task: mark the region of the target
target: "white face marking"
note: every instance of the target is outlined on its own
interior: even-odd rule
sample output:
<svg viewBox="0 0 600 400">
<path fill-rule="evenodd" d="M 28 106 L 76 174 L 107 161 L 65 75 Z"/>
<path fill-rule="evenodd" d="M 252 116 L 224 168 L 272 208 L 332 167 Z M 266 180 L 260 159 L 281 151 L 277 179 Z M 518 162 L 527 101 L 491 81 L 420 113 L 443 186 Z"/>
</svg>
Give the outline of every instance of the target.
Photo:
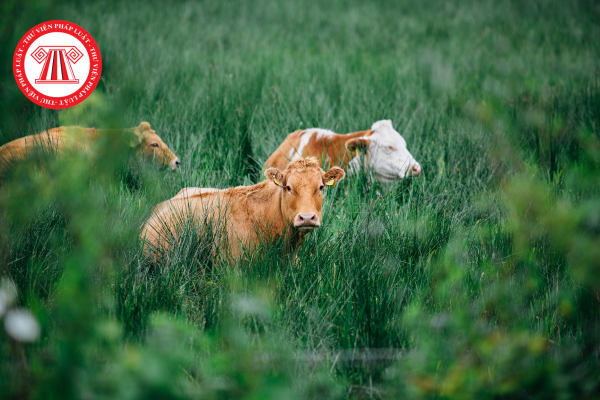
<svg viewBox="0 0 600 400">
<path fill-rule="evenodd" d="M 407 149 L 406 142 L 402 136 L 394 129 L 390 120 L 383 120 L 374 123 L 371 129 L 374 134 L 364 138 L 370 140 L 370 144 L 366 154 L 368 165 L 380 182 L 388 183 L 404 179 L 413 173 L 413 166 L 417 166 L 420 173 L 420 166 Z M 356 173 L 360 168 L 360 161 L 355 158 L 350 163 L 350 171 Z"/>
</svg>

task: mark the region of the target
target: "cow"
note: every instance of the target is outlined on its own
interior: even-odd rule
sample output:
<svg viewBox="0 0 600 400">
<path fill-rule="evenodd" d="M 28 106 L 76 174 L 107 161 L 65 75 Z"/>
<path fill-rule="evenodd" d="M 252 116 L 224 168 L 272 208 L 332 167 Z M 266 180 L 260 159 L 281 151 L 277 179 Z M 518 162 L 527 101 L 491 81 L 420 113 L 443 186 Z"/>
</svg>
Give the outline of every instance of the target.
<svg viewBox="0 0 600 400">
<path fill-rule="evenodd" d="M 169 248 L 171 240 L 177 240 L 182 221 L 213 222 L 213 227 L 220 223 L 225 236 L 214 246 L 224 250 L 224 257 L 238 258 L 243 248 L 251 249 L 261 242 L 272 243 L 281 238 L 286 244 L 286 252 L 296 252 L 303 241 L 306 234 L 321 226 L 322 218 L 323 191 L 325 187 L 335 186 L 346 174 L 340 167 L 332 167 L 328 172 L 324 172 L 316 158 L 298 158 L 288 165 L 283 172 L 276 168 L 270 168 L 265 171 L 266 180 L 253 186 L 240 186 L 222 190 L 210 188 L 184 188 L 174 197 L 157 205 L 142 229 L 140 237 L 144 244 L 144 253 L 158 257 Z"/>
<path fill-rule="evenodd" d="M 421 172 L 421 166 L 413 157 L 408 150 L 404 138 L 393 128 L 391 120 L 381 120 L 373 124 L 370 130 L 351 133 L 345 135 L 337 134 L 328 130 L 316 128 L 292 132 L 273 154 L 265 161 L 265 168 L 273 167 L 283 169 L 289 163 L 300 157 L 312 156 L 322 160 L 325 166 L 337 164 L 342 165 L 347 170 L 349 175 L 357 174 L 362 168 L 373 172 L 377 180 L 385 184 L 401 180 L 410 176 L 418 176 Z"/>
<path fill-rule="evenodd" d="M 44 132 L 14 140 L 0 147 L 0 175 L 21 160 L 25 159 L 31 153 L 40 148 L 47 151 L 59 151 L 66 148 L 81 147 L 83 151 L 88 151 L 90 143 L 109 130 L 102 130 L 91 128 L 76 127 L 62 127 L 54 128 Z M 173 153 L 150 126 L 149 122 L 142 122 L 138 127 L 122 130 L 133 134 L 129 143 L 135 150 L 136 155 L 154 158 L 159 164 L 169 166 L 173 171 L 177 170 L 181 163 L 180 159 Z"/>
</svg>

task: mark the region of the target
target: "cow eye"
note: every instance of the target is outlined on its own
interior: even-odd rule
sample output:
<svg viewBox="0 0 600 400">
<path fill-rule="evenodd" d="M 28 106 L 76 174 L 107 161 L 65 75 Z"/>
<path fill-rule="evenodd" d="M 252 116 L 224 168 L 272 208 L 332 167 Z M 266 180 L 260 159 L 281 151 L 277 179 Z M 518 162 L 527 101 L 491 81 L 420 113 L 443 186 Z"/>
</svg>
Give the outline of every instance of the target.
<svg viewBox="0 0 600 400">
<path fill-rule="evenodd" d="M 156 142 L 152 143 L 151 142 L 151 146 L 155 148 L 158 148 L 159 146 L 160 145 Z"/>
<path fill-rule="evenodd" d="M 394 151 L 394 147 L 390 146 L 388 146 L 388 150 L 393 151 Z"/>
<path fill-rule="evenodd" d="M 320 191 L 321 189 L 321 192 L 324 188 L 324 187 L 322 184 L 319 188 Z"/>
<path fill-rule="evenodd" d="M 291 192 L 291 188 L 288 184 L 288 186 L 286 186 L 286 188 L 288 192 Z"/>
</svg>

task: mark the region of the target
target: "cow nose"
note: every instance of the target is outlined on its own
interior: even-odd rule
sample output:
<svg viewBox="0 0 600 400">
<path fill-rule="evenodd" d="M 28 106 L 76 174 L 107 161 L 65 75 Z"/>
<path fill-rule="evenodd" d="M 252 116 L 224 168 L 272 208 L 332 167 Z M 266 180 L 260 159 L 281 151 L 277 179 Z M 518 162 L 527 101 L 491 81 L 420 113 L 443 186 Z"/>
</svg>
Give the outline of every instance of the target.
<svg viewBox="0 0 600 400">
<path fill-rule="evenodd" d="M 173 171 L 179 168 L 181 162 L 179 158 L 175 158 L 171 163 L 171 167 Z"/>
<path fill-rule="evenodd" d="M 320 226 L 319 218 L 316 213 L 298 213 L 294 220 L 294 227 L 298 228 L 302 230 L 311 230 L 315 228 Z"/>
<path fill-rule="evenodd" d="M 420 175 L 421 171 L 421 166 L 417 163 L 412 166 L 412 174 L 413 176 L 417 176 Z"/>
</svg>

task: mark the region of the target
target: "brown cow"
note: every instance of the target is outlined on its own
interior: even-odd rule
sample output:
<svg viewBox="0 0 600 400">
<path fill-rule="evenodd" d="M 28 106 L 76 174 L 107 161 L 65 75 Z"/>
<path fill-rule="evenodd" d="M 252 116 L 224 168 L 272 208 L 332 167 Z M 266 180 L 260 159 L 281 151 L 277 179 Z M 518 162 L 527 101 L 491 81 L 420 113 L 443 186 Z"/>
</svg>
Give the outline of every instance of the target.
<svg viewBox="0 0 600 400">
<path fill-rule="evenodd" d="M 80 146 L 84 151 L 88 150 L 89 144 L 105 131 L 92 128 L 72 127 L 58 127 L 41 133 L 21 138 L 8 143 L 0 147 L 0 174 L 20 160 L 24 159 L 37 148 L 43 148 L 48 151 L 59 151 L 67 147 L 73 147 Z M 125 130 L 134 134 L 132 144 L 137 155 L 152 157 L 161 164 L 169 166 L 172 170 L 176 170 L 181 162 L 166 145 L 150 126 L 148 122 L 142 122 L 139 126 Z"/>
<path fill-rule="evenodd" d="M 370 130 L 340 135 L 328 130 L 316 128 L 296 131 L 288 135 L 286 139 L 265 163 L 265 168 L 274 167 L 282 169 L 290 162 L 300 157 L 312 156 L 324 161 L 325 166 L 337 164 L 342 165 L 347 169 L 350 175 L 358 173 L 361 169 L 366 167 L 372 171 L 380 182 L 387 183 L 397 181 L 410 176 L 418 176 L 421 172 L 421 166 L 408 151 L 404 138 L 394 129 L 390 120 L 382 120 L 373 124 Z"/>
<path fill-rule="evenodd" d="M 283 172 L 275 168 L 266 169 L 265 175 L 268 180 L 252 186 L 243 186 L 222 190 L 215 189 L 187 188 L 182 190 L 173 198 L 157 205 L 142 230 L 141 237 L 156 256 L 168 248 L 170 240 L 177 240 L 178 232 L 181 227 L 181 221 L 191 219 L 198 223 L 206 220 L 222 222 L 225 232 L 222 242 L 214 245 L 225 249 L 225 254 L 237 258 L 240 254 L 242 247 L 251 248 L 262 240 L 272 242 L 283 236 L 289 250 L 294 252 L 301 244 L 305 235 L 321 225 L 322 216 L 323 190 L 325 186 L 333 186 L 346 175 L 341 168 L 333 167 L 326 173 L 320 168 L 320 164 L 315 158 L 300 158 L 289 164 Z"/>
</svg>

